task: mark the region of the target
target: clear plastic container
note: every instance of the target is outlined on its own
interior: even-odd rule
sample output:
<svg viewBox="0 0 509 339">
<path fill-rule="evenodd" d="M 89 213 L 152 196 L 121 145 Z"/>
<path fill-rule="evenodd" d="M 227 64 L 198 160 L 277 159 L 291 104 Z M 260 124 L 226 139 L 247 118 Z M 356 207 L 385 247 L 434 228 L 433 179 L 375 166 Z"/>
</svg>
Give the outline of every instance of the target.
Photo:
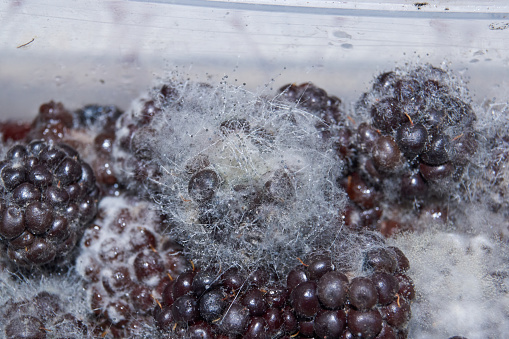
<svg viewBox="0 0 509 339">
<path fill-rule="evenodd" d="M 445 63 L 471 79 L 469 86 L 478 100 L 487 97 L 508 97 L 509 61 L 509 4 L 500 0 L 474 5 L 459 1 L 439 1 L 416 3 L 409 1 L 391 1 L 380 3 L 365 1 L 350 2 L 320 1 L 202 1 L 198 0 L 166 1 L 81 1 L 70 3 L 64 0 L 42 1 L 15 1 L 1 0 L 0 5 L 0 99 L 3 117 L 29 117 L 35 114 L 39 105 L 51 99 L 61 101 L 71 109 L 90 103 L 115 104 L 126 109 L 132 99 L 149 86 L 155 78 L 175 69 L 198 79 L 228 75 L 231 82 L 246 83 L 248 88 L 254 89 L 275 79 L 274 87 L 290 82 L 311 81 L 348 101 L 355 100 L 367 87 L 375 74 L 408 62 Z"/>
<path fill-rule="evenodd" d="M 310 81 L 343 99 L 347 107 L 369 88 L 374 77 L 380 73 L 408 63 L 428 63 L 449 68 L 465 78 L 476 105 L 487 99 L 507 103 L 509 99 L 509 2 L 502 0 L 483 1 L 478 4 L 462 0 L 418 2 L 399 0 L 380 3 L 372 1 L 274 0 L 215 1 L 193 0 L 82 0 L 78 1 L 58 0 L 0 0 L 0 119 L 30 119 L 35 116 L 40 105 L 51 100 L 60 101 L 69 109 L 76 109 L 87 104 L 116 105 L 125 110 L 133 100 L 160 78 L 175 70 L 194 80 L 226 79 L 254 91 L 274 90 L 285 84 Z M 416 261 L 416 267 L 425 267 L 415 279 L 417 283 L 434 281 L 417 286 L 420 300 L 415 302 L 412 310 L 415 320 L 425 328 L 417 338 L 447 337 L 433 334 L 433 330 L 469 328 L 469 338 L 487 338 L 485 334 L 493 326 L 509 333 L 508 308 L 507 275 L 507 255 L 492 251 L 500 257 L 492 258 L 489 244 L 484 238 L 438 234 L 425 238 L 401 240 L 423 262 Z M 455 284 L 442 283 L 437 277 L 447 276 L 449 267 Z M 500 277 L 488 275 L 498 271 L 485 266 L 485 257 L 491 265 L 500 265 Z M 428 323 L 431 315 L 443 323 Z M 454 330 L 449 336 L 464 334 Z M 418 333 L 413 324 L 411 335 Z M 436 276 L 436 267 L 444 268 Z M 480 223 L 490 224 L 485 220 L 475 220 Z"/>
</svg>

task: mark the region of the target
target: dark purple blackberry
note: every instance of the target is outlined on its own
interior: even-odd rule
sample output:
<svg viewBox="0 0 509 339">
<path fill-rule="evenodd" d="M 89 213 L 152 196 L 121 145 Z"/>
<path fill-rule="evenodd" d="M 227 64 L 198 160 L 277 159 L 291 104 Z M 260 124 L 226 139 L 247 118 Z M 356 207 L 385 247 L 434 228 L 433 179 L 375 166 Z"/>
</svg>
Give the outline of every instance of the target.
<svg viewBox="0 0 509 339">
<path fill-rule="evenodd" d="M 98 188 L 95 183 L 95 176 L 89 165 L 81 160 L 77 152 L 67 144 L 48 144 L 42 141 L 33 141 L 28 146 L 16 145 L 10 149 L 2 163 L 0 188 L 4 196 L 1 208 L 0 231 L 1 240 L 7 245 L 7 255 L 16 265 L 26 267 L 67 263 L 69 255 L 82 235 L 86 226 L 95 217 L 99 194 Z"/>
<path fill-rule="evenodd" d="M 40 139 L 56 141 L 62 141 L 63 138 L 73 126 L 73 118 L 71 113 L 64 107 L 62 103 L 56 103 L 53 101 L 41 105 L 37 116 L 32 123 L 31 129 L 26 138 L 30 141 Z"/>
<path fill-rule="evenodd" d="M 43 291 L 30 298 L 26 299 L 16 300 L 10 299 L 6 304 L 2 305 L 0 313 L 5 325 L 3 330 L 5 338 L 30 338 L 35 339 L 58 336 L 59 337 L 78 337 L 87 336 L 89 328 L 86 323 L 69 313 L 66 313 L 66 304 L 62 302 L 59 296 L 53 293 Z"/>
<path fill-rule="evenodd" d="M 325 90 L 316 86 L 313 84 L 308 82 L 299 85 L 293 84 L 282 86 L 279 91 L 282 97 L 288 101 L 292 102 L 303 108 L 307 109 L 316 114 L 328 125 L 337 125 L 343 121 L 343 114 L 340 109 L 341 100 L 334 96 L 329 96 Z"/>
<path fill-rule="evenodd" d="M 462 175 L 468 167 L 477 149 L 477 133 L 474 127 L 475 115 L 469 103 L 461 99 L 464 91 L 453 77 L 447 72 L 428 65 L 407 69 L 384 73 L 375 79 L 372 90 L 362 95 L 355 108 L 361 122 L 353 133 L 354 140 L 349 143 L 353 145 L 354 160 L 350 162 L 345 172 L 345 178 L 354 178 L 358 176 L 371 193 L 379 198 L 377 205 L 383 212 L 374 223 L 361 220 L 360 210 L 370 209 L 359 198 L 368 194 L 354 194 L 352 185 L 346 185 L 350 199 L 354 202 L 351 215 L 345 221 L 350 228 L 357 230 L 364 228 L 372 230 L 377 229 L 387 236 L 406 229 L 424 226 L 424 222 L 409 225 L 408 221 L 410 216 L 418 217 L 419 209 L 424 209 L 429 204 L 436 203 L 441 204 L 448 200 L 451 195 L 462 196 L 461 192 L 465 186 L 461 181 L 469 179 Z M 391 223 L 400 224 L 400 227 L 389 227 Z M 341 177 L 339 183 L 345 180 Z"/>
<path fill-rule="evenodd" d="M 101 202 L 94 227 L 87 229 L 82 240 L 81 252 L 77 259 L 77 271 L 87 283 L 90 303 L 90 309 L 94 310 L 96 324 L 102 324 L 93 331 L 99 338 L 104 331 L 116 337 L 138 337 L 148 328 L 157 326 L 165 330 L 173 330 L 174 324 L 186 324 L 198 318 L 199 312 L 198 300 L 192 293 L 192 279 L 196 273 L 189 270 L 189 274 L 180 275 L 192 265 L 182 256 L 182 247 L 161 235 L 164 225 L 160 217 L 154 210 L 152 204 L 129 197 L 105 197 Z M 190 279 L 185 278 L 190 275 Z"/>
</svg>

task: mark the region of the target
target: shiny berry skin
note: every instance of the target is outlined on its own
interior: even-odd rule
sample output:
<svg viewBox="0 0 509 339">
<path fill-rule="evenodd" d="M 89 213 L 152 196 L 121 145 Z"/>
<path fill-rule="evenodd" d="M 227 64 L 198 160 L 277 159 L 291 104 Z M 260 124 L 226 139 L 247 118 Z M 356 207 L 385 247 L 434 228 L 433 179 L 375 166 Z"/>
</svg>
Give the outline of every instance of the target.
<svg viewBox="0 0 509 339">
<path fill-rule="evenodd" d="M 424 149 L 428 140 L 428 133 L 426 129 L 422 124 L 418 124 L 406 123 L 401 126 L 398 130 L 396 136 L 396 141 L 404 154 L 409 157 L 417 155 L 421 153 Z"/>
<path fill-rule="evenodd" d="M 334 267 L 331 261 L 331 258 L 327 256 L 316 256 L 311 258 L 307 267 L 307 271 L 310 279 L 315 281 L 321 278 L 325 274 L 330 271 L 333 271 Z"/>
<path fill-rule="evenodd" d="M 260 317 L 252 317 L 250 322 L 246 330 L 243 335 L 243 338 L 250 339 L 261 339 L 266 338 L 267 328 L 267 324 L 264 318 Z"/>
<path fill-rule="evenodd" d="M 227 335 L 238 335 L 244 333 L 248 325 L 249 319 L 249 312 L 241 305 L 237 303 L 232 303 L 225 311 L 219 323 L 220 329 Z"/>
<path fill-rule="evenodd" d="M 292 290 L 290 298 L 291 303 L 297 314 L 304 317 L 313 317 L 320 308 L 320 306 L 316 290 L 317 286 L 315 282 L 308 281 L 300 284 Z"/>
<path fill-rule="evenodd" d="M 201 297 L 199 301 L 199 309 L 201 317 L 205 320 L 210 323 L 220 318 L 227 305 L 224 294 L 220 289 L 216 289 L 205 292 Z"/>
<path fill-rule="evenodd" d="M 198 303 L 195 297 L 191 295 L 183 295 L 175 300 L 172 306 L 172 311 L 174 316 L 177 321 L 190 322 L 197 320 L 199 315 Z"/>
<path fill-rule="evenodd" d="M 339 338 L 343 333 L 346 326 L 346 313 L 342 310 L 333 311 L 329 310 L 320 310 L 316 316 L 314 322 L 314 331 L 318 337 L 323 338 Z"/>
<path fill-rule="evenodd" d="M 399 289 L 399 281 L 394 275 L 383 272 L 376 272 L 370 277 L 375 286 L 378 293 L 378 304 L 385 305 L 391 303 L 395 298 L 396 294 Z"/>
<path fill-rule="evenodd" d="M 451 163 L 446 163 L 439 165 L 429 165 L 425 163 L 420 163 L 419 168 L 420 172 L 423 178 L 429 181 L 436 181 L 442 179 L 448 178 L 453 172 L 454 169 Z"/>
<path fill-rule="evenodd" d="M 243 306 L 245 306 L 249 311 L 250 315 L 255 316 L 260 316 L 264 315 L 268 307 L 268 305 L 263 292 L 258 289 L 252 289 L 246 293 L 243 297 L 241 302 Z"/>
<path fill-rule="evenodd" d="M 381 136 L 376 142 L 373 149 L 373 160 L 376 168 L 382 171 L 389 171 L 393 170 L 400 164 L 401 152 L 397 144 L 392 137 L 388 136 Z"/>
<path fill-rule="evenodd" d="M 361 311 L 357 311 L 352 309 L 348 312 L 347 321 L 348 326 L 351 332 L 358 337 L 362 338 L 373 339 L 379 334 L 382 329 L 382 317 L 378 310 Z"/>
<path fill-rule="evenodd" d="M 378 299 L 378 294 L 375 286 L 370 278 L 364 277 L 355 277 L 350 283 L 350 289 L 349 298 L 350 302 L 356 309 L 363 310 L 367 310 L 372 308 L 377 303 Z"/>
<path fill-rule="evenodd" d="M 345 275 L 337 271 L 326 272 L 318 281 L 317 284 L 317 295 L 320 302 L 323 306 L 329 309 L 338 309 L 342 307 L 345 303 L 349 292 L 349 288 L 348 279 Z"/>
<path fill-rule="evenodd" d="M 287 276 L 287 288 L 291 290 L 292 290 L 301 283 L 305 282 L 309 280 L 307 273 L 303 270 L 299 269 L 294 269 L 289 272 Z"/>
</svg>

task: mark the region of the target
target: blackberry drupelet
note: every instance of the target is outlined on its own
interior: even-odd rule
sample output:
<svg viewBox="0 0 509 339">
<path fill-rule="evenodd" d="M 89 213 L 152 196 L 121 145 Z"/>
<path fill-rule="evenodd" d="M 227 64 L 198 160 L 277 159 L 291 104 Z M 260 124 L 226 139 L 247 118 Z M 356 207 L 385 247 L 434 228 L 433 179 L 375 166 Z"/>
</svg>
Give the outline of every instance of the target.
<svg viewBox="0 0 509 339">
<path fill-rule="evenodd" d="M 67 263 L 70 259 L 69 255 L 79 241 L 86 226 L 94 219 L 100 194 L 91 167 L 81 159 L 77 151 L 63 143 L 55 144 L 38 141 L 34 141 L 25 146 L 16 144 L 8 151 L 5 158 L 0 164 L 0 189 L 2 193 L 0 217 L 0 236 L 5 252 L 10 260 L 18 266 L 31 267 L 49 264 L 62 265 Z"/>
</svg>

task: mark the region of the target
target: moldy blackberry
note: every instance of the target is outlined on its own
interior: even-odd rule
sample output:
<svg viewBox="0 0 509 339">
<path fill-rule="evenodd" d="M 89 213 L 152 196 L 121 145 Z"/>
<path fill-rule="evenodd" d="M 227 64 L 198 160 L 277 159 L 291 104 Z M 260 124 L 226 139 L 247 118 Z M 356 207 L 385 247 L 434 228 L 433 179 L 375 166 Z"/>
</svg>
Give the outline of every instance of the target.
<svg viewBox="0 0 509 339">
<path fill-rule="evenodd" d="M 42 338 L 54 338 L 55 333 L 59 338 L 68 337 L 87 337 L 89 330 L 86 319 L 80 319 L 66 311 L 67 305 L 63 303 L 59 296 L 53 293 L 43 291 L 30 298 L 18 300 L 9 299 L 1 308 L 0 314 L 5 324 L 4 331 L 5 338 Z"/>
<path fill-rule="evenodd" d="M 82 159 L 89 163 L 94 171 L 97 183 L 103 195 L 118 195 L 124 188 L 113 173 L 115 165 L 112 155 L 112 146 L 116 136 L 116 120 L 124 113 L 114 106 L 87 105 L 75 111 L 71 111 L 65 108 L 63 103 L 51 101 L 41 105 L 38 114 L 25 131 L 19 128 L 4 132 L 4 138 L 29 142 L 36 140 L 42 140 L 55 143 L 65 143 L 78 150 Z"/>
<path fill-rule="evenodd" d="M 90 308 L 94 314 L 93 318 L 95 326 L 94 335 L 101 336 L 104 332 L 122 338 L 135 337 L 154 326 L 151 311 L 161 297 L 166 284 L 192 265 L 183 256 L 181 247 L 169 239 L 160 235 L 164 229 L 161 218 L 155 211 L 155 205 L 131 197 L 121 196 L 119 197 L 106 197 L 102 199 L 94 226 L 86 230 L 81 243 L 81 252 L 76 261 L 77 270 L 84 280 L 87 291 Z"/>
<path fill-rule="evenodd" d="M 207 338 L 233 337 L 238 338 L 278 338 L 282 337 L 303 338 L 309 337 L 328 338 L 406 338 L 408 322 L 410 318 L 410 302 L 414 297 L 412 282 L 405 272 L 409 267 L 408 260 L 399 249 L 391 247 L 373 248 L 364 253 L 362 276 L 353 276 L 352 272 L 342 271 L 333 264 L 331 257 L 324 253 L 311 257 L 286 275 L 286 279 L 278 279 L 269 270 L 262 268 L 245 272 L 234 268 L 221 272 L 197 269 L 183 273 L 175 280 L 169 283 L 164 290 L 161 303 L 154 308 L 155 321 L 161 331 L 180 337 L 192 337 L 197 333 L 202 333 Z"/>
<path fill-rule="evenodd" d="M 270 99 L 225 83 L 215 87 L 199 83 L 171 81 L 151 91 L 147 98 L 142 98 L 119 121 L 114 151 L 118 161 L 117 175 L 122 181 L 130 183 L 131 187 L 157 201 L 162 212 L 166 215 L 170 235 L 183 246 L 189 257 L 202 267 L 236 266 L 246 268 L 269 262 L 283 273 L 292 257 L 305 255 L 315 244 L 330 241 L 340 227 L 339 213 L 343 206 L 344 196 L 335 181 L 343 166 L 333 147 L 334 137 L 323 137 L 323 131 L 318 126 L 324 123 L 319 110 L 310 112 L 288 104 L 280 95 Z M 338 101 L 327 97 L 324 102 L 331 102 L 329 113 L 339 119 L 340 114 Z"/>
<path fill-rule="evenodd" d="M 86 225 L 92 221 L 95 216 L 99 193 L 91 167 L 80 159 L 78 152 L 66 144 L 53 144 L 40 141 L 34 141 L 26 146 L 16 144 L 8 151 L 5 158 L 0 164 L 0 172 L 1 180 L 0 235 L 4 250 L 11 261 L 19 266 L 28 267 L 49 264 L 62 264 L 68 261 L 68 256 L 80 239 Z"/>
<path fill-rule="evenodd" d="M 426 216 L 428 210 L 441 206 L 455 207 L 450 198 L 459 199 L 464 188 L 470 179 L 462 175 L 473 159 L 478 145 L 475 113 L 468 101 L 464 87 L 446 71 L 427 65 L 405 70 L 398 69 L 381 74 L 374 81 L 372 89 L 361 97 L 354 107 L 357 126 L 351 130 L 350 138 L 339 141 L 346 147 L 353 147 L 355 155 L 343 177 L 337 180 L 347 192 L 351 202 L 344 213 L 344 222 L 352 229 L 368 228 L 380 230 L 384 235 L 389 236 L 398 231 L 415 228 L 419 225 L 431 221 Z"/>
<path fill-rule="evenodd" d="M 344 171 L 353 166 L 355 159 L 355 151 L 353 133 L 351 127 L 351 121 L 348 120 L 342 108 L 342 101 L 337 97 L 329 94 L 323 89 L 309 82 L 298 85 L 294 84 L 283 85 L 279 90 L 279 98 L 291 103 L 298 108 L 317 116 L 320 120 L 315 123 L 315 127 L 320 133 L 321 138 L 332 140 L 332 145 L 335 150 L 338 157 L 344 164 Z"/>
<path fill-rule="evenodd" d="M 408 179 L 400 183 L 400 195 L 402 199 L 421 197 L 427 193 L 414 190 L 414 181 L 423 181 L 430 194 L 445 195 L 445 180 L 449 178 L 458 181 L 477 148 L 475 124 L 476 116 L 470 104 L 461 99 L 465 96 L 462 89 L 450 75 L 443 70 L 429 66 L 422 66 L 406 71 L 398 70 L 384 73 L 375 79 L 372 90 L 364 95 L 356 105 L 357 114 L 369 118 L 369 123 L 358 127 L 358 135 L 360 143 L 365 145 L 359 154 L 366 160 L 361 160 L 365 168 L 361 169 L 371 182 L 378 183 L 384 180 L 392 180 L 395 175 Z M 365 136 L 371 127 L 373 131 L 370 145 L 363 142 Z M 372 163 L 373 169 L 366 168 L 368 162 Z"/>
</svg>

